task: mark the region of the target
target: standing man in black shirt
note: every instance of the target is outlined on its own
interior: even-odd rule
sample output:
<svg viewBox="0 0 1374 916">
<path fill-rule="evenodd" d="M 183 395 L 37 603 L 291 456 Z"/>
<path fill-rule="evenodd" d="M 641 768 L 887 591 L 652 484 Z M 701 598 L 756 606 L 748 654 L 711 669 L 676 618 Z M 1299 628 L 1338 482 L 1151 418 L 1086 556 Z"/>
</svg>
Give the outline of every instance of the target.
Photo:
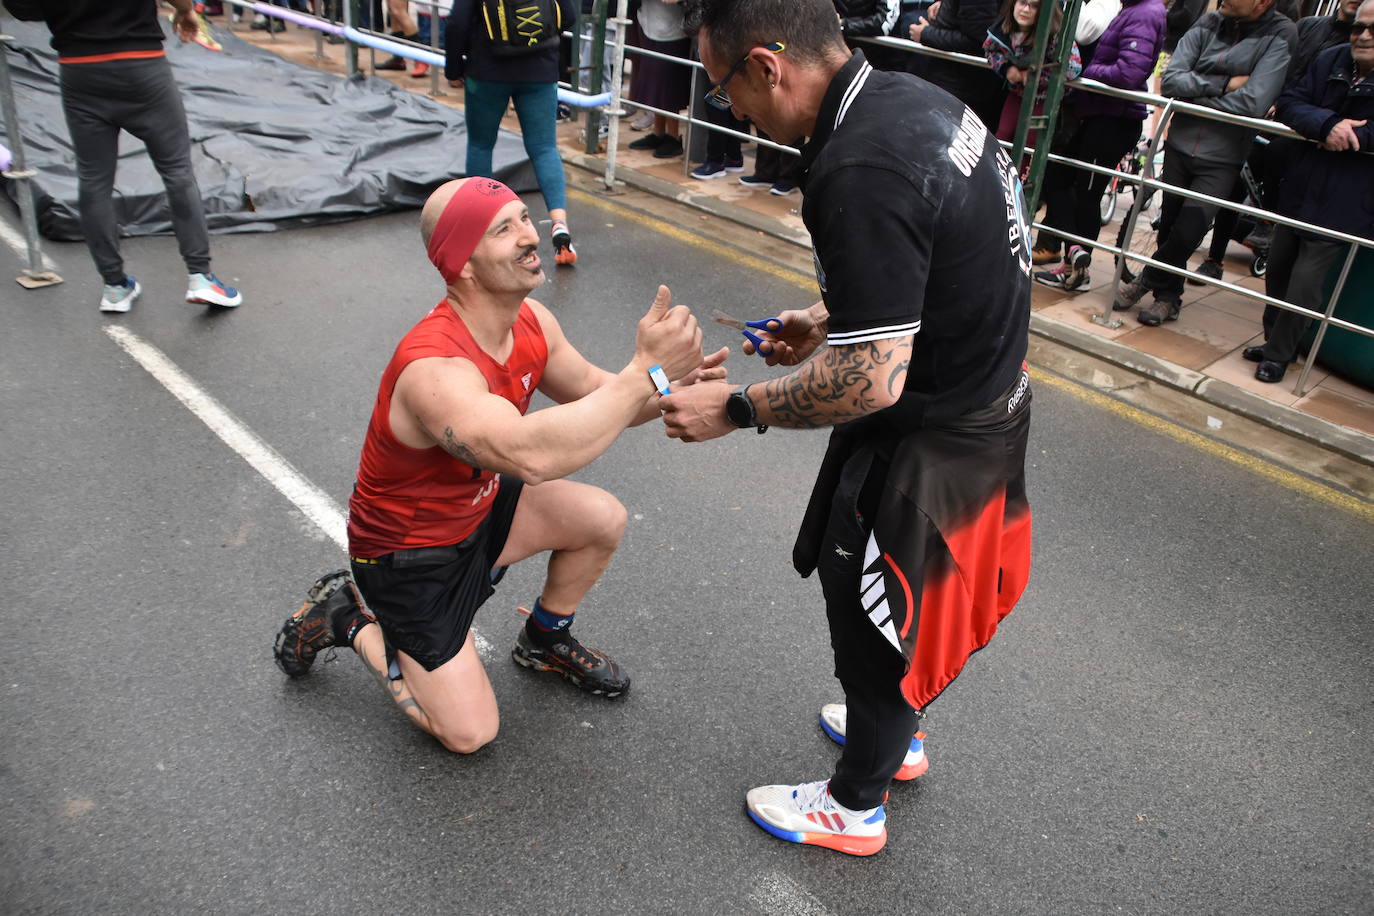
<svg viewBox="0 0 1374 916">
<path fill-rule="evenodd" d="M 912 75 L 879 72 L 846 48 L 829 0 L 688 0 L 688 25 L 695 29 L 712 96 L 784 143 L 806 135 L 803 218 L 811 234 L 822 301 L 806 310 L 784 310 L 760 346 L 770 365 L 795 366 L 788 375 L 738 388 L 704 383 L 660 400 L 668 435 L 692 442 L 715 438 L 738 428 L 834 428 L 794 550 L 793 563 L 803 576 L 819 569 L 838 677 L 848 701 L 822 709 L 821 727 L 845 748 L 829 781 L 752 789 L 746 798 L 750 817 L 776 837 L 864 856 L 878 851 L 886 841 L 884 797 L 892 779 L 918 776 L 928 766 L 917 722 L 925 707 L 958 675 L 970 653 L 986 644 L 1025 586 L 1029 571 L 1030 515 L 1023 482 L 1030 395 L 1025 365 L 1030 298 L 1030 255 L 1017 171 L 976 115 L 953 97 Z"/>
</svg>

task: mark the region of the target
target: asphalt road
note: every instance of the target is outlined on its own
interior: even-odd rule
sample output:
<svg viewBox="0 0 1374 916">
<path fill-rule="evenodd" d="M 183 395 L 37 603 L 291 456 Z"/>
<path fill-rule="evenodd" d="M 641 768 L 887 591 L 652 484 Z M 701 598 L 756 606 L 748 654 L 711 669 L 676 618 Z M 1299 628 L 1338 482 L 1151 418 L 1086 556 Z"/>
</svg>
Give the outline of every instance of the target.
<svg viewBox="0 0 1374 916">
<path fill-rule="evenodd" d="M 747 787 L 824 778 L 837 753 L 815 724 L 819 705 L 836 699 L 818 587 L 790 570 L 790 544 L 825 435 L 776 431 L 687 447 L 648 427 L 632 431 L 577 477 L 615 492 L 632 516 L 621 552 L 578 616 L 581 637 L 618 655 L 636 679 L 624 701 L 592 699 L 507 661 L 518 617 L 540 585 L 539 564 L 515 569 L 476 620 L 504 718 L 497 742 L 470 758 L 452 756 L 404 722 L 350 654 L 341 651 L 300 682 L 288 681 L 271 663 L 270 640 L 315 576 L 343 564 L 339 546 L 125 351 L 106 329 L 120 326 L 153 347 L 337 506 L 346 500 L 379 373 L 397 340 L 441 295 L 409 213 L 313 230 L 214 238 L 216 271 L 244 287 L 244 307 L 216 315 L 181 302 L 183 273 L 171 238 L 127 240 L 124 252 L 147 291 L 130 316 L 98 315 L 99 282 L 80 244 L 48 247 L 67 283 L 41 292 L 0 286 L 0 623 L 0 800 L 0 908 L 9 913 L 1130 913 L 1367 913 L 1374 894 L 1372 527 L 1366 522 L 1074 397 L 1071 386 L 1036 384 L 1030 482 L 1036 522 L 1035 567 L 1027 596 L 927 719 L 930 773 L 891 792 L 888 847 L 869 860 L 783 843 L 761 832 L 742 812 Z M 583 260 L 540 290 L 576 345 L 595 361 L 618 369 L 630 355 L 633 327 L 661 279 L 687 304 L 759 316 L 812 299 L 800 285 L 661 232 L 628 212 L 584 206 L 573 213 Z M 735 378 L 763 378 L 763 365 L 735 353 Z M 0 276 L 15 276 L 20 258 L 0 247 Z M 732 331 L 709 325 L 707 344 L 733 343 Z"/>
</svg>

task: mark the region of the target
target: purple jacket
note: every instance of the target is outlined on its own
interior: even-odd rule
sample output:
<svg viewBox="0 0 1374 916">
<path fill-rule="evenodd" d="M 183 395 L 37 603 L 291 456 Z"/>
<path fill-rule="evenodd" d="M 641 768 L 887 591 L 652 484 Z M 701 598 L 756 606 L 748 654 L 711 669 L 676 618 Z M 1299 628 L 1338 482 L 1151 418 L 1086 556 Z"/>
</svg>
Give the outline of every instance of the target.
<svg viewBox="0 0 1374 916">
<path fill-rule="evenodd" d="M 1083 70 L 1082 78 L 1091 79 L 1122 89 L 1145 90 L 1163 45 L 1166 32 L 1166 8 L 1161 0 L 1122 0 L 1122 9 L 1109 24 L 1099 40 L 1091 61 Z M 1074 95 L 1074 113 L 1081 118 L 1100 116 L 1129 117 L 1141 121 L 1147 116 L 1144 104 L 1109 97 L 1081 90 Z"/>
</svg>

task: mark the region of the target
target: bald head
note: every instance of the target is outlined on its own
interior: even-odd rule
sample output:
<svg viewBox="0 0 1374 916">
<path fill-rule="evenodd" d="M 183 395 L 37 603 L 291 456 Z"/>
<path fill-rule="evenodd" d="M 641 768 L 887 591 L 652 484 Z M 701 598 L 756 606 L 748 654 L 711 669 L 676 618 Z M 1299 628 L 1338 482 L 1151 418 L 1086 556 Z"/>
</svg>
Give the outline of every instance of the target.
<svg viewBox="0 0 1374 916">
<path fill-rule="evenodd" d="M 422 243 L 427 249 L 436 226 L 447 205 L 457 191 L 472 178 L 463 178 L 444 183 L 432 193 L 423 206 L 421 216 L 421 227 Z"/>
</svg>

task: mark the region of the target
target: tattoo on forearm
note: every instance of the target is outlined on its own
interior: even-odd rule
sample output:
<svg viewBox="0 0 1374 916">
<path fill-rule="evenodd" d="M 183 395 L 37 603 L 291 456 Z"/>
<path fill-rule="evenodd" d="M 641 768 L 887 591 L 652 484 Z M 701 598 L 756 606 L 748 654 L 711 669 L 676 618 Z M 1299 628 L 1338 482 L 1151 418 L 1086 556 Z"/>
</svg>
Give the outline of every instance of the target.
<svg viewBox="0 0 1374 916">
<path fill-rule="evenodd" d="M 475 467 L 479 466 L 476 454 L 465 444 L 455 439 L 453 430 L 451 426 L 446 426 L 442 437 L 439 441 L 439 445 L 448 453 L 459 460 Z"/>
<path fill-rule="evenodd" d="M 875 412 L 884 401 L 875 396 L 875 386 L 885 385 L 887 397 L 900 394 L 909 364 L 909 337 L 827 348 L 789 375 L 768 381 L 764 387 L 764 397 L 769 409 L 772 424 L 786 428 L 813 428 L 839 424 Z"/>
<path fill-rule="evenodd" d="M 413 697 L 407 694 L 404 682 L 391 680 L 385 669 L 385 665 L 376 665 L 369 657 L 364 646 L 354 646 L 367 669 L 378 683 L 387 693 L 404 714 L 419 722 L 425 715 L 423 709 Z"/>
</svg>

